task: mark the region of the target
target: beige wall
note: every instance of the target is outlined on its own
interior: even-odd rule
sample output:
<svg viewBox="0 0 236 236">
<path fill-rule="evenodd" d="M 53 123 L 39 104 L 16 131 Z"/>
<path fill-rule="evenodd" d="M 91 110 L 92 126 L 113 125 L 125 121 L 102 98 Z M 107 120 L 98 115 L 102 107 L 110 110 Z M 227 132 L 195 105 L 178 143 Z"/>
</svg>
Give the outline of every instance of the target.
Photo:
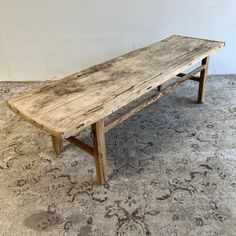
<svg viewBox="0 0 236 236">
<path fill-rule="evenodd" d="M 38 80 L 57 79 L 128 51 L 161 39 L 173 34 L 184 34 L 227 41 L 226 48 L 214 56 L 211 61 L 210 73 L 236 73 L 236 32 L 235 28 L 236 22 L 236 0 L 181 0 L 177 1 L 167 0 L 67 0 L 0 0 L 0 80 Z"/>
</svg>

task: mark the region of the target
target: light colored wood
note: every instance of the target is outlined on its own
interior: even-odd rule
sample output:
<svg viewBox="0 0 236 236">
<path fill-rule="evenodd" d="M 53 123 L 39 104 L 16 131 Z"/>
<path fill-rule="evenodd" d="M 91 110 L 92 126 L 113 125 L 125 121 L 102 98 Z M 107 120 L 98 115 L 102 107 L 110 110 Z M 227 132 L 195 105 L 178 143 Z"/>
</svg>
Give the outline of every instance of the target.
<svg viewBox="0 0 236 236">
<path fill-rule="evenodd" d="M 187 74 L 186 74 L 179 80 L 171 85 L 170 85 L 161 92 L 157 94 L 152 96 L 152 97 L 147 99 L 139 105 L 134 108 L 125 114 L 116 119 L 105 126 L 105 132 L 106 132 L 113 128 L 124 121 L 125 120 L 132 116 L 139 111 L 140 111 L 144 108 L 150 105 L 159 99 L 163 96 L 169 93 L 174 90 L 177 86 L 181 84 L 185 81 L 192 78 L 194 75 L 204 70 L 205 70 L 206 66 L 204 65 L 202 65 L 191 72 Z"/>
<path fill-rule="evenodd" d="M 203 103 L 205 91 L 205 86 L 207 78 L 208 71 L 209 57 L 207 57 L 202 60 L 202 65 L 205 65 L 205 70 L 201 71 L 200 76 L 199 84 L 198 97 L 198 103 Z"/>
<path fill-rule="evenodd" d="M 32 117 L 32 116 L 26 112 L 22 110 L 18 110 L 11 102 L 12 101 L 6 101 L 5 103 L 8 108 L 17 115 L 18 115 L 33 125 L 47 132 L 56 137 L 61 138 L 61 137 L 60 133 L 59 133 L 53 129 L 50 125 L 43 122 L 40 122 L 40 123 L 34 120 L 36 119 L 30 117 Z"/>
<path fill-rule="evenodd" d="M 55 136 L 51 135 L 52 145 L 54 152 L 57 154 L 61 153 L 63 150 L 63 144 L 62 139 Z"/>
<path fill-rule="evenodd" d="M 94 152 L 94 156 L 96 169 L 97 183 L 100 185 L 102 185 L 107 181 L 108 177 L 108 170 L 106 156 L 105 137 L 104 124 L 104 120 L 100 120 L 91 126 L 92 130 Z"/>
<path fill-rule="evenodd" d="M 214 41 L 199 39 L 176 35 L 174 35 L 166 39 L 143 48 L 134 51 L 119 57 L 63 79 L 55 83 L 17 98 L 12 99 L 7 102 L 8 107 L 13 111 L 34 125 L 46 131 L 55 136 L 65 138 L 72 136 L 76 136 L 81 130 L 111 114 L 126 105 L 143 95 L 149 91 L 156 88 L 195 63 L 207 57 L 224 46 L 223 42 Z M 202 83 L 201 89 L 203 94 L 204 83 Z"/>
<path fill-rule="evenodd" d="M 90 154 L 90 155 L 94 155 L 94 149 L 85 143 L 78 139 L 74 137 L 70 137 L 66 139 L 66 140 L 82 149 L 84 151 Z"/>
</svg>

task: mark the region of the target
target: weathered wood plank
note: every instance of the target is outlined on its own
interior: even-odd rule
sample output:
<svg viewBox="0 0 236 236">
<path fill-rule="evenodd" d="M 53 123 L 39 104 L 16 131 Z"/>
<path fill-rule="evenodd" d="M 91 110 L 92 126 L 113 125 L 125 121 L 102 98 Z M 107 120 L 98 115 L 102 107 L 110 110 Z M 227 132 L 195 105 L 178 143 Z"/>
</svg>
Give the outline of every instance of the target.
<svg viewBox="0 0 236 236">
<path fill-rule="evenodd" d="M 119 57 L 63 79 L 53 84 L 27 94 L 21 97 L 8 101 L 8 107 L 33 124 L 55 135 L 65 138 L 76 135 L 84 128 L 107 116 L 141 96 L 150 90 L 154 89 L 168 80 L 197 62 L 203 59 L 224 46 L 224 42 L 205 40 L 182 36 L 174 35 L 160 42 L 152 44 L 146 48 L 139 49 Z"/>
<path fill-rule="evenodd" d="M 22 110 L 19 110 L 16 106 L 15 107 L 11 101 L 6 101 L 6 106 L 13 112 L 17 115 L 18 115 L 33 125 L 51 134 L 56 137 L 61 138 L 60 132 L 59 134 L 54 128 L 49 125 L 51 124 L 46 124 L 45 122 L 41 121 L 39 121 L 34 118 L 29 114 L 26 112 Z"/>
</svg>

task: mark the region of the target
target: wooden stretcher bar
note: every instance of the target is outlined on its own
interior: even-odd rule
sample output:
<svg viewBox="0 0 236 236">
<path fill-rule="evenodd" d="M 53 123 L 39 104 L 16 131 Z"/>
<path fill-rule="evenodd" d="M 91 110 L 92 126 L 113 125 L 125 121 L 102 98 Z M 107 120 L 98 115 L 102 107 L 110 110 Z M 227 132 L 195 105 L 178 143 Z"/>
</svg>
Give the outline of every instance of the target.
<svg viewBox="0 0 236 236">
<path fill-rule="evenodd" d="M 75 137 L 72 136 L 72 137 L 67 138 L 66 140 L 73 144 L 77 146 L 84 151 L 91 155 L 94 155 L 94 148 L 89 146 L 89 145 L 80 140 Z"/>
<path fill-rule="evenodd" d="M 200 77 L 196 76 L 193 76 L 188 79 L 191 80 L 198 82 L 200 81 Z M 187 74 L 185 73 L 179 73 L 179 74 L 175 76 L 179 77 L 183 77 Z"/>
</svg>

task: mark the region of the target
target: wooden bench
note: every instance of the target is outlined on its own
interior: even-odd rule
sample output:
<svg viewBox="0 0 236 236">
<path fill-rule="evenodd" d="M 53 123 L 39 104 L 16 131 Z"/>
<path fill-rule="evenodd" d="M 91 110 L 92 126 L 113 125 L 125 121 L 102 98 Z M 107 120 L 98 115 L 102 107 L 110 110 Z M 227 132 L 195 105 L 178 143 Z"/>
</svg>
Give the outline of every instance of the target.
<svg viewBox="0 0 236 236">
<path fill-rule="evenodd" d="M 209 56 L 224 46 L 224 42 L 214 41 L 183 36 L 175 35 L 161 41 L 131 52 L 119 57 L 69 76 L 54 83 L 16 98 L 14 98 L 6 102 L 7 106 L 14 112 L 21 117 L 32 124 L 47 132 L 51 135 L 53 147 L 56 153 L 60 153 L 63 149 L 62 140 L 65 139 L 95 157 L 96 173 L 98 184 L 104 184 L 108 177 L 105 142 L 105 133 L 131 116 L 145 107 L 151 104 L 183 82 L 190 79 L 199 82 L 198 97 L 198 103 L 203 102 L 204 90 L 207 74 Z M 156 90 L 156 94 L 147 99 L 139 105 L 120 117 L 105 125 L 103 119 L 145 94 L 152 90 Z M 76 138 L 81 130 L 91 125 L 91 131 L 93 142 L 93 147 L 92 147 Z M 164 89 L 161 89 L 162 84 L 174 77 L 178 75 L 179 79 Z M 200 66 L 187 74 L 181 73 L 199 61 L 202 61 Z M 199 72 L 201 76 L 196 76 Z"/>
</svg>

